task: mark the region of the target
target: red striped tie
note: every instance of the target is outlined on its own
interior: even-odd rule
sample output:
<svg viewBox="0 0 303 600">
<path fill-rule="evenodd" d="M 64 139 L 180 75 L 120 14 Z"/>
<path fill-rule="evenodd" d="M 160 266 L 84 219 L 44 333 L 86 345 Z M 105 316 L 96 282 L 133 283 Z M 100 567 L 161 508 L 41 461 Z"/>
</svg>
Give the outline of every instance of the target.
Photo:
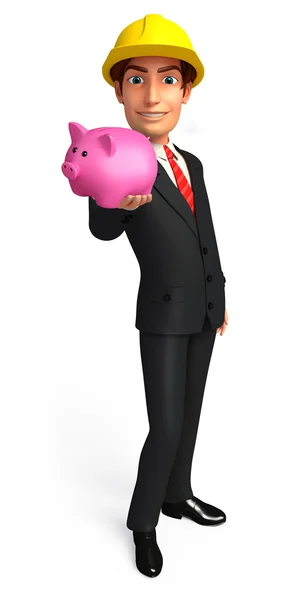
<svg viewBox="0 0 303 600">
<path fill-rule="evenodd" d="M 194 197 L 192 189 L 190 185 L 183 172 L 173 157 L 173 152 L 167 147 L 169 146 L 164 145 L 164 149 L 173 171 L 179 191 L 180 191 L 186 200 L 190 207 L 194 215 L 195 215 Z"/>
</svg>

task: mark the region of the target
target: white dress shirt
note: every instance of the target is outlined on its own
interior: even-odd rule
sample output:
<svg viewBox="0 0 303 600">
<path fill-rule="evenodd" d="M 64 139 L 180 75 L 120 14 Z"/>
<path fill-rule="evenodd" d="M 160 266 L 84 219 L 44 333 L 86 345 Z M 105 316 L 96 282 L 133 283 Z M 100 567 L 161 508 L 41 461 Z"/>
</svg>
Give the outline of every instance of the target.
<svg viewBox="0 0 303 600">
<path fill-rule="evenodd" d="M 165 152 L 164 146 L 160 144 L 151 142 L 151 143 L 154 148 L 158 161 L 164 168 L 173 182 L 177 186 L 176 179 L 169 161 Z M 190 186 L 191 182 L 190 176 L 185 159 L 176 149 L 174 145 L 170 140 L 165 145 L 173 152 L 174 158 L 178 164 L 187 180 Z"/>
</svg>

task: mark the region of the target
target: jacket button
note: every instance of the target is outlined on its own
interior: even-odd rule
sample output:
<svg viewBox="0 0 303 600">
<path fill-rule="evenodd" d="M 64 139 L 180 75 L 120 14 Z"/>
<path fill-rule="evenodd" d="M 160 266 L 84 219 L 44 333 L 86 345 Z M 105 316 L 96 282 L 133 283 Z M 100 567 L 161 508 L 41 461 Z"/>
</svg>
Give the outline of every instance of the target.
<svg viewBox="0 0 303 600">
<path fill-rule="evenodd" d="M 211 309 L 213 308 L 213 303 L 211 302 L 208 303 L 208 308 Z"/>
<path fill-rule="evenodd" d="M 207 247 L 203 247 L 203 253 L 206 254 L 208 253 L 208 248 Z"/>
<path fill-rule="evenodd" d="M 122 223 L 127 223 L 132 219 L 133 215 L 127 215 L 123 218 Z"/>
<path fill-rule="evenodd" d="M 163 298 L 164 298 L 165 301 L 169 301 L 171 298 L 172 297 L 168 294 L 165 294 Z"/>
<path fill-rule="evenodd" d="M 210 282 L 212 281 L 212 276 L 210 275 L 207 276 L 207 281 Z"/>
</svg>

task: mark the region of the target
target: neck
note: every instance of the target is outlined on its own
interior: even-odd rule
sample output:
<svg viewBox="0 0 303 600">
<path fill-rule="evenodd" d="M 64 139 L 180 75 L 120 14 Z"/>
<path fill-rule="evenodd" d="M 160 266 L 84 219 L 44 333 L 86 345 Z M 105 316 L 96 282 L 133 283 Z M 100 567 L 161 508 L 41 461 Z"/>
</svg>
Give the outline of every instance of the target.
<svg viewBox="0 0 303 600">
<path fill-rule="evenodd" d="M 150 142 L 159 144 L 164 145 L 168 143 L 169 139 L 169 138 L 168 134 L 165 134 L 161 136 L 150 136 Z"/>
</svg>

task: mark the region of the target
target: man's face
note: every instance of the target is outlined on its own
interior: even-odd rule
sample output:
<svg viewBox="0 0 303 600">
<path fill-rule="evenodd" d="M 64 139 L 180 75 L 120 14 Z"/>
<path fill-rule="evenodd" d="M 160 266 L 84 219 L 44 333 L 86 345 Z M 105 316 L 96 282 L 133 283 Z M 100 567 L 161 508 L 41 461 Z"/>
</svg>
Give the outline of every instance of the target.
<svg viewBox="0 0 303 600">
<path fill-rule="evenodd" d="M 159 57 L 140 57 L 131 59 L 124 73 L 122 95 L 120 89 L 119 82 L 115 80 L 115 90 L 118 101 L 124 104 L 126 120 L 131 128 L 140 132 L 153 142 L 164 144 L 168 141 L 168 133 L 174 129 L 178 122 L 182 104 L 186 104 L 190 96 L 192 84 L 188 83 L 183 97 L 181 66 L 181 61 L 173 58 Z M 147 113 L 153 113 L 149 117 Z"/>
</svg>

